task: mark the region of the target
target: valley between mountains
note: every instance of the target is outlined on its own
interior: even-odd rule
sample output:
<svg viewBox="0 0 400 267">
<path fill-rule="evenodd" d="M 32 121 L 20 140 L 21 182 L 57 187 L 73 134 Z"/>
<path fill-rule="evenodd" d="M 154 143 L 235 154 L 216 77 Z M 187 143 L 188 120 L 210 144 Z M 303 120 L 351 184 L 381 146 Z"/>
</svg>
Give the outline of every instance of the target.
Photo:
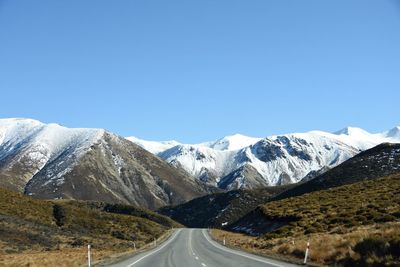
<svg viewBox="0 0 400 267">
<path fill-rule="evenodd" d="M 176 141 L 148 141 L 133 137 L 123 137 L 102 129 L 69 128 L 56 124 L 47 124 L 31 119 L 10 118 L 0 120 L 0 266 L 84 266 L 87 260 L 86 245 L 91 243 L 94 263 L 101 267 L 132 257 L 137 260 L 143 255 L 158 255 L 156 245 L 168 239 L 171 244 L 171 251 L 192 235 L 191 229 L 173 240 L 168 238 L 177 234 L 174 229 L 183 227 L 198 228 L 211 228 L 208 235 L 231 249 L 297 264 L 302 263 L 307 242 L 312 243 L 308 259 L 309 264 L 319 266 L 400 266 L 400 126 L 380 133 L 369 133 L 359 128 L 348 127 L 333 133 L 318 131 L 278 135 L 261 138 L 248 137 L 238 134 L 199 144 L 183 144 Z M 164 262 L 163 254 L 173 257 L 173 253 L 166 252 L 157 257 L 157 262 Z M 204 250 L 202 254 L 206 259 L 208 251 Z M 200 231 L 192 237 L 202 236 Z M 59 265 L 60 256 L 65 260 Z M 220 260 L 210 259 L 211 264 Z M 165 262 L 177 260 L 165 258 Z"/>
</svg>

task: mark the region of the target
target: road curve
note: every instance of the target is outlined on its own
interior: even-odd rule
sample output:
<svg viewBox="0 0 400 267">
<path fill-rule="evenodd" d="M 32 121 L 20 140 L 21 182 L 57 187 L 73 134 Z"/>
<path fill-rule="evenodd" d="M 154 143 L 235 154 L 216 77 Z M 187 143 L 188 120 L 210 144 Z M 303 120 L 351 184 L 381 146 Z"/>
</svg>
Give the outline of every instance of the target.
<svg viewBox="0 0 400 267">
<path fill-rule="evenodd" d="M 125 260 L 108 266 L 111 267 L 233 267 L 237 266 L 244 267 L 291 267 L 296 265 L 286 263 L 258 256 L 241 251 L 230 249 L 212 240 L 206 229 L 179 229 L 165 242 L 158 247 L 146 252 L 136 255 L 131 258 Z"/>
</svg>

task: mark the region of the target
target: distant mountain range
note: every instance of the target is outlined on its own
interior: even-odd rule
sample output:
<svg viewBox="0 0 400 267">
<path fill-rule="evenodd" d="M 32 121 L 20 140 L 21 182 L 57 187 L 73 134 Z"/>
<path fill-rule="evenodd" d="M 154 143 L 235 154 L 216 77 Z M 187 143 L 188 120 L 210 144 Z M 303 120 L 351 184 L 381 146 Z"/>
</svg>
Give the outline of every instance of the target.
<svg viewBox="0 0 400 267">
<path fill-rule="evenodd" d="M 329 133 L 321 131 L 313 131 L 305 133 L 297 133 L 281 135 L 276 135 L 264 138 L 257 138 L 249 137 L 238 134 L 225 137 L 216 141 L 193 144 L 182 144 L 176 141 L 169 141 L 159 142 L 142 140 L 135 137 L 128 137 L 127 139 L 137 144 L 175 166 L 183 169 L 201 181 L 220 188 L 229 190 L 243 188 L 259 188 L 267 186 L 290 184 L 298 182 L 303 179 L 307 180 L 329 169 L 334 167 L 362 151 L 386 142 L 400 143 L 400 127 L 396 127 L 383 133 L 373 134 L 359 128 L 348 127 L 334 133 Z"/>
<path fill-rule="evenodd" d="M 318 131 L 272 136 L 264 138 L 254 138 L 241 135 L 228 136 L 216 141 L 192 145 L 171 141 L 163 142 L 145 141 L 132 137 L 124 138 L 102 129 L 80 129 L 68 128 L 55 124 L 44 124 L 34 119 L 0 119 L 0 187 L 9 189 L 37 197 L 54 199 L 59 198 L 103 201 L 107 202 L 131 204 L 153 209 L 169 205 L 176 205 L 207 194 L 224 190 L 262 188 L 269 186 L 290 184 L 303 180 L 308 180 L 334 167 L 364 150 L 384 142 L 400 142 L 400 128 L 396 127 L 384 133 L 372 134 L 357 128 L 346 128 L 334 134 Z"/>
<path fill-rule="evenodd" d="M 382 143 L 372 148 L 362 152 L 332 169 L 308 181 L 301 183 L 277 196 L 272 199 L 273 200 L 283 199 L 297 196 L 316 191 L 327 189 L 344 185 L 377 178 L 397 173 L 400 173 L 400 144 Z"/>
<path fill-rule="evenodd" d="M 373 180 L 395 174 L 400 175 L 400 144 L 392 144 L 384 143 L 370 149 L 362 152 L 330 170 L 312 179 L 295 184 L 280 186 L 267 187 L 260 189 L 236 190 L 226 192 L 207 195 L 173 207 L 163 207 L 158 211 L 187 226 L 204 228 L 209 227 L 221 227 L 222 223 L 227 222 L 228 229 L 255 234 L 260 232 L 262 228 L 264 232 L 271 228 L 265 226 L 271 223 L 270 220 L 265 220 L 261 213 L 259 206 L 268 203 L 285 199 L 289 202 L 292 199 L 309 193 L 331 189 L 368 180 Z"/>
<path fill-rule="evenodd" d="M 154 209 L 161 206 L 181 203 L 205 194 L 208 189 L 204 184 L 194 179 L 186 172 L 171 166 L 164 161 L 131 142 L 121 137 L 108 132 L 102 129 L 69 129 L 56 124 L 44 124 L 38 121 L 29 119 L 0 119 L 0 187 L 9 189 L 42 198 L 60 198 L 104 201 L 116 203 L 127 203 Z"/>
</svg>

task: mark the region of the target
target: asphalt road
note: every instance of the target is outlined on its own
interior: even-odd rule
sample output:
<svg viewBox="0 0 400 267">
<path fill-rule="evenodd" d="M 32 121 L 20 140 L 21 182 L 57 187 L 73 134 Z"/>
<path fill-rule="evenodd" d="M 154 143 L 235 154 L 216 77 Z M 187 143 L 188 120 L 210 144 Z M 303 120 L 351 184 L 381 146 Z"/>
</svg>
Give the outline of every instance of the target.
<svg viewBox="0 0 400 267">
<path fill-rule="evenodd" d="M 240 251 L 227 248 L 212 240 L 208 234 L 206 229 L 179 229 L 165 242 L 152 250 L 136 255 L 133 257 L 109 266 L 112 267 L 233 267 L 237 266 L 244 267 L 291 267 L 296 265 L 286 263 L 254 255 Z"/>
</svg>

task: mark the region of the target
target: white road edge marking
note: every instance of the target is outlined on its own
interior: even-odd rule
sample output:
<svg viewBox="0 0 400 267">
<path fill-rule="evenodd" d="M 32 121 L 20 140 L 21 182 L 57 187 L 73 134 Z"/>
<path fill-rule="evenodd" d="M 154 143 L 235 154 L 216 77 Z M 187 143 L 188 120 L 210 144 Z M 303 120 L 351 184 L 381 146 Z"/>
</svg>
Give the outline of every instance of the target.
<svg viewBox="0 0 400 267">
<path fill-rule="evenodd" d="M 191 241 L 192 239 L 192 230 L 188 230 L 191 232 L 189 232 L 188 243 L 188 247 L 193 256 L 197 256 L 196 255 L 192 247 Z"/>
<path fill-rule="evenodd" d="M 223 250 L 229 253 L 234 254 L 251 259 L 257 261 L 269 264 L 275 266 L 279 267 L 283 267 L 282 265 L 278 265 L 274 263 L 270 262 L 266 260 L 261 259 L 244 254 L 233 250 L 229 250 L 224 247 L 223 247 L 218 244 L 218 246 L 215 244 L 213 243 L 216 241 L 211 241 L 207 235 L 209 234 L 205 234 L 206 229 L 203 229 L 202 232 L 207 241 L 215 247 L 219 249 Z"/>
<path fill-rule="evenodd" d="M 206 266 L 208 266 L 204 263 L 201 263 L 201 265 L 205 267 Z"/>
<path fill-rule="evenodd" d="M 175 240 L 178 234 L 180 233 L 181 229 L 179 229 L 179 231 L 178 229 L 172 238 L 171 238 L 165 243 L 160 247 L 157 249 L 151 252 L 140 258 L 134 262 L 126 266 L 129 267 L 130 267 L 139 262 L 145 258 L 159 251 L 169 244 L 174 240 Z"/>
</svg>

